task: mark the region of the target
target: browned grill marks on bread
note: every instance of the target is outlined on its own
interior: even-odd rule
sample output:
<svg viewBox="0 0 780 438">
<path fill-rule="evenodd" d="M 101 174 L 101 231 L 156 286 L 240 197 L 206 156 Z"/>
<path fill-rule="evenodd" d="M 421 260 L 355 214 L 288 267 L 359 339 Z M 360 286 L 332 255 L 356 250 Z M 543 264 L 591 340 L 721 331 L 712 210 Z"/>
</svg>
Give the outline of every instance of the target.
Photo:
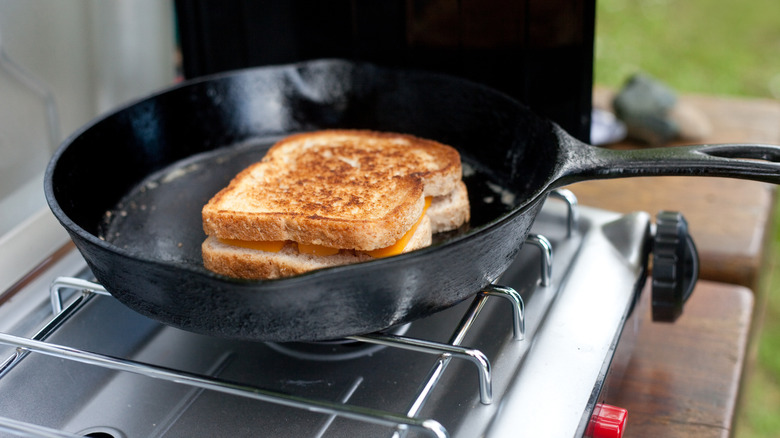
<svg viewBox="0 0 780 438">
<path fill-rule="evenodd" d="M 438 196 L 451 192 L 461 177 L 460 156 L 454 149 L 436 142 L 407 135 L 376 132 L 331 130 L 293 135 L 282 140 L 270 148 L 263 160 L 240 172 L 227 187 L 217 194 L 203 209 L 204 232 L 221 238 L 258 241 L 285 240 L 336 247 L 370 250 L 391 245 L 415 223 L 422 211 L 424 196 Z"/>
</svg>

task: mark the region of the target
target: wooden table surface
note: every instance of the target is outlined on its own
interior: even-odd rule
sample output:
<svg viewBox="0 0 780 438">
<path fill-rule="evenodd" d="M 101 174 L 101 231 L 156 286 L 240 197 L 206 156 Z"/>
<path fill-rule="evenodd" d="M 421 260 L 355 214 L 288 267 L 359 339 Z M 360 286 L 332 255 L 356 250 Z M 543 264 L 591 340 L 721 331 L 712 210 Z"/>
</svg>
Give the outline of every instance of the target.
<svg viewBox="0 0 780 438">
<path fill-rule="evenodd" d="M 643 319 L 633 347 L 621 344 L 618 348 L 633 348 L 620 385 L 608 391 L 605 403 L 628 409 L 628 421 L 624 437 L 689 437 L 693 438 L 728 437 L 732 429 L 735 409 L 739 393 L 740 379 L 745 363 L 754 298 L 751 290 L 741 286 L 704 281 L 699 281 L 680 318 L 674 324 L 650 322 L 649 304 L 645 303 Z M 649 301 L 650 291 L 644 290 L 642 300 Z"/>
<path fill-rule="evenodd" d="M 728 437 L 732 429 L 742 376 L 746 366 L 751 335 L 756 328 L 754 307 L 762 302 L 758 287 L 767 239 L 771 234 L 775 192 L 774 186 L 758 182 L 717 178 L 662 177 L 583 182 L 569 186 L 582 204 L 621 212 L 642 211 L 654 214 L 663 209 L 680 211 L 686 216 L 699 251 L 701 267 L 700 280 L 680 319 L 675 324 L 655 323 L 645 314 L 621 384 L 607 392 L 605 402 L 628 409 L 629 413 L 626 437 Z M 738 99 L 702 96 L 682 96 L 681 100 L 697 107 L 711 120 L 714 129 L 711 137 L 701 143 L 749 142 L 780 144 L 780 102 L 768 100 Z M 611 95 L 608 90 L 595 89 L 593 105 L 603 107 Z M 612 147 L 635 148 L 640 146 L 627 142 Z M 649 290 L 644 290 L 643 299 L 649 299 Z"/>
</svg>

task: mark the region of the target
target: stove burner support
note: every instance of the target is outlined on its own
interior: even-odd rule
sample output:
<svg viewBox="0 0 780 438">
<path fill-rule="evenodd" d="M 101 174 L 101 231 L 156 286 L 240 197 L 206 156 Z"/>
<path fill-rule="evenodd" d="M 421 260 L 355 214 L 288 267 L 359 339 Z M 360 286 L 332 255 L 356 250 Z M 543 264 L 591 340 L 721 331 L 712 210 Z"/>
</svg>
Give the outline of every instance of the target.
<svg viewBox="0 0 780 438">
<path fill-rule="evenodd" d="M 447 358 L 455 357 L 469 360 L 476 365 L 479 373 L 480 400 L 485 404 L 490 404 L 492 401 L 492 379 L 490 366 L 490 362 L 484 353 L 479 350 L 426 340 L 411 338 L 405 338 L 392 335 L 377 334 L 358 336 L 351 336 L 350 339 L 419 352 L 433 354 L 439 354 Z"/>
<path fill-rule="evenodd" d="M 461 343 L 487 301 L 489 296 L 496 296 L 508 299 L 513 303 L 513 337 L 516 342 L 524 339 L 525 332 L 524 313 L 524 304 L 521 295 L 512 288 L 490 284 L 485 290 L 480 292 L 465 313 L 449 341 L 453 346 Z M 421 387 L 416 398 L 407 411 L 407 416 L 415 417 L 423 406 L 446 369 L 453 356 L 446 354 L 442 354 L 438 358 Z M 393 437 L 400 438 L 406 435 L 406 430 L 400 427 Z M 492 389 L 490 399 L 480 398 L 482 404 L 490 404 L 492 400 Z"/>
<path fill-rule="evenodd" d="M 478 367 L 479 377 L 480 401 L 484 404 L 492 404 L 492 379 L 490 363 L 486 355 L 478 350 L 459 346 L 468 331 L 476 319 L 489 296 L 498 296 L 507 298 L 513 305 L 513 336 L 516 341 L 524 340 L 524 306 L 521 296 L 514 289 L 502 286 L 490 285 L 476 297 L 456 328 L 455 332 L 448 343 L 442 343 L 380 333 L 358 336 L 351 336 L 349 339 L 420 352 L 440 355 L 434 368 L 430 373 L 417 399 L 410 409 L 409 415 L 413 416 L 419 408 L 415 405 L 421 406 L 432 388 L 436 383 L 452 357 L 467 359 L 474 363 Z M 441 371 L 436 370 L 441 367 Z"/>
<path fill-rule="evenodd" d="M 525 339 L 525 318 L 524 303 L 522 297 L 517 291 L 510 287 L 495 285 L 490 285 L 484 290 L 479 293 L 483 295 L 494 296 L 509 300 L 511 302 L 513 311 L 513 338 L 517 341 L 521 341 Z"/>
<path fill-rule="evenodd" d="M 222 381 L 218 379 L 76 349 L 42 341 L 64 321 L 97 295 L 111 296 L 101 285 L 78 278 L 60 277 L 53 281 L 50 287 L 50 300 L 54 317 L 31 339 L 0 332 L 0 343 L 16 346 L 18 350 L 0 365 L 0 378 L 30 352 L 34 352 L 118 371 L 124 371 L 149 377 L 310 411 L 396 428 L 396 435 L 411 428 L 420 430 L 436 437 L 448 437 L 448 433 L 440 423 L 432 419 L 418 419 L 413 417 L 420 409 L 443 373 L 452 357 L 466 358 L 478 365 L 480 400 L 486 404 L 492 403 L 492 377 L 490 371 L 490 363 L 485 354 L 478 350 L 459 346 L 476 319 L 489 296 L 501 296 L 513 303 L 513 338 L 518 341 L 524 339 L 524 306 L 521 296 L 511 288 L 492 285 L 478 294 L 456 328 L 448 344 L 391 335 L 377 334 L 349 337 L 355 340 L 440 355 L 429 376 L 406 416 L 390 412 L 345 404 L 298 397 Z M 67 307 L 63 307 L 65 289 L 81 290 L 81 295 L 71 302 Z M 0 428 L 4 425 L 4 418 L 0 418 Z"/>
<path fill-rule="evenodd" d="M 552 276 L 552 267 L 553 253 L 552 246 L 549 240 L 543 236 L 535 234 L 529 234 L 524 243 L 533 245 L 539 248 L 541 252 L 541 273 L 540 282 L 541 286 L 546 287 L 550 285 Z"/>
<path fill-rule="evenodd" d="M 561 200 L 567 204 L 567 237 L 571 237 L 578 226 L 579 218 L 577 207 L 578 205 L 578 201 L 574 193 L 567 189 L 557 189 L 550 192 L 550 197 Z"/>
<path fill-rule="evenodd" d="M 110 295 L 106 289 L 100 284 L 78 278 L 66 277 L 59 277 L 53 281 L 50 287 L 50 299 L 52 307 L 52 312 L 55 316 L 63 311 L 63 290 L 68 288 L 87 291 L 92 293 L 109 296 Z"/>
<path fill-rule="evenodd" d="M 403 426 L 418 429 L 436 437 L 447 437 L 448 433 L 441 424 L 434 420 L 410 418 L 399 414 L 373 409 L 293 396 L 232 383 L 224 382 L 214 378 L 155 366 L 130 360 L 122 359 L 25 338 L 0 332 L 0 343 L 17 346 L 26 350 L 60 358 L 98 366 L 117 371 L 123 371 L 172 382 L 286 406 L 329 415 L 336 415 L 346 418 L 391 427 Z M 0 417 L 0 424 L 4 421 Z"/>
</svg>

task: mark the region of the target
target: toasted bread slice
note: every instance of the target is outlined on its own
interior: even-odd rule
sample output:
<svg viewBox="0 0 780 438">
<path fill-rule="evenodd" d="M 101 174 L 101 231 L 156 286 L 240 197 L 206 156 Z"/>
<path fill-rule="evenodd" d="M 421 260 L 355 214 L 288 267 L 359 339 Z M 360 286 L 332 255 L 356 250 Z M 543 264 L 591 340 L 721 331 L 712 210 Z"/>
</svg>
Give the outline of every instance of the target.
<svg viewBox="0 0 780 438">
<path fill-rule="evenodd" d="M 467 188 L 463 181 L 459 181 L 455 189 L 446 195 L 434 197 L 426 214 L 431 220 L 431 225 L 432 233 L 437 233 L 456 229 L 470 220 L 470 206 Z"/>
<path fill-rule="evenodd" d="M 332 130 L 293 135 L 275 144 L 261 161 L 240 172 L 228 186 L 212 198 L 202 211 L 204 232 L 219 238 L 254 241 L 287 241 L 364 251 L 387 247 L 397 241 L 421 217 L 425 196 L 445 196 L 457 187 L 461 177 L 460 156 L 455 149 L 437 142 L 407 135 L 366 131 Z"/>
<path fill-rule="evenodd" d="M 220 274 L 232 277 L 248 279 L 271 279 L 291 276 L 318 269 L 373 260 L 374 258 L 364 252 L 349 250 L 341 250 L 337 254 L 325 256 L 314 255 L 299 253 L 296 242 L 288 242 L 277 252 L 271 252 L 245 248 L 226 244 L 213 236 L 209 236 L 202 245 L 204 265 L 207 269 Z M 431 222 L 427 215 L 423 218 L 403 252 L 407 252 L 431 245 L 432 235 L 430 226 Z"/>
<path fill-rule="evenodd" d="M 411 175 L 422 180 L 424 187 L 424 196 L 440 196 L 450 193 L 462 176 L 460 155 L 454 148 L 434 141 L 404 134 L 361 130 L 326 130 L 310 133 L 303 133 L 287 137 L 270 148 L 263 161 L 277 161 L 284 168 L 296 167 L 287 175 L 304 174 L 331 174 L 335 180 L 358 175 L 371 181 Z"/>
</svg>

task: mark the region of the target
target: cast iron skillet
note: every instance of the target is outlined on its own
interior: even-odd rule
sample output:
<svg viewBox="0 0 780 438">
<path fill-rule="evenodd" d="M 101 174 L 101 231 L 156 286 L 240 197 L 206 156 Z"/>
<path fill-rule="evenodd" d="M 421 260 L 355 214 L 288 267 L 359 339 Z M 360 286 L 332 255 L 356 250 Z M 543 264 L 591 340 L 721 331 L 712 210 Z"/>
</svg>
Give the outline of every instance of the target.
<svg viewBox="0 0 780 438">
<path fill-rule="evenodd" d="M 128 307 L 166 324 L 196 332 L 223 337 L 270 341 L 322 340 L 375 331 L 425 316 L 456 304 L 497 279 L 517 253 L 550 189 L 586 179 L 657 175 L 729 176 L 777 183 L 780 179 L 780 147 L 756 145 L 717 145 L 634 151 L 610 151 L 583 144 L 506 96 L 482 86 L 440 75 L 391 70 L 337 60 L 323 60 L 293 65 L 240 71 L 185 83 L 129 105 L 89 124 L 64 142 L 50 162 L 45 177 L 45 193 L 51 209 L 70 234 L 99 282 Z M 440 239 L 431 247 L 409 254 L 272 281 L 243 281 L 215 275 L 202 268 L 200 246 L 205 237 L 201 225 L 200 208 L 242 168 L 260 158 L 273 141 L 292 133 L 325 128 L 360 128 L 408 133 L 448 143 L 461 151 L 473 216 L 469 225 Z"/>
</svg>

